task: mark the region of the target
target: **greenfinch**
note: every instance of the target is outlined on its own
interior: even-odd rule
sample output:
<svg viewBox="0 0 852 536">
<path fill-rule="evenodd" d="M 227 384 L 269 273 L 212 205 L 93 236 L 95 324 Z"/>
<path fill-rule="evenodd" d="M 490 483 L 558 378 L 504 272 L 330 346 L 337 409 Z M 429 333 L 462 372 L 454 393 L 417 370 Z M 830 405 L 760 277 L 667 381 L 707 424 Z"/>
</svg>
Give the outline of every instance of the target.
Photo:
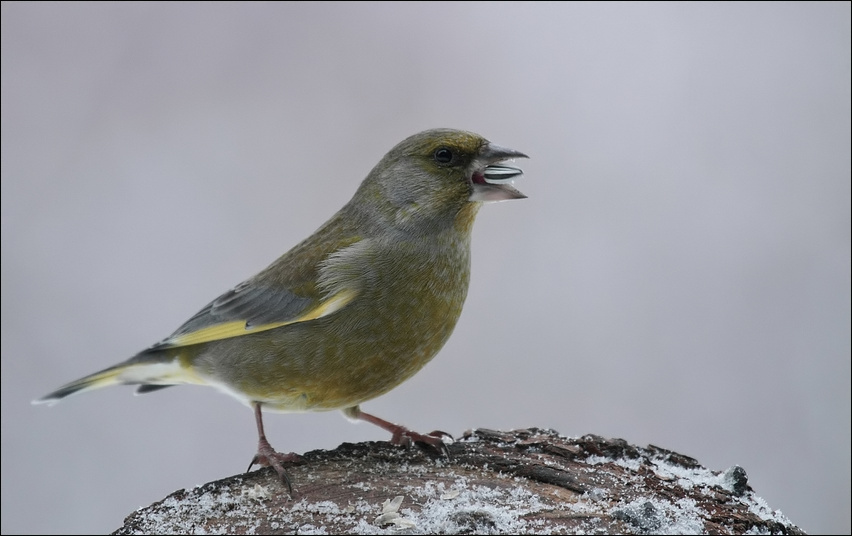
<svg viewBox="0 0 852 536">
<path fill-rule="evenodd" d="M 315 232 L 256 275 L 232 288 L 205 306 L 168 337 L 123 362 L 70 383 L 33 402 L 52 404 L 72 394 L 117 384 L 138 385 L 137 393 L 145 393 L 181 383 L 213 386 L 253 408 L 258 432 L 258 450 L 251 463 L 273 467 L 291 491 L 290 481 L 282 464 L 298 459 L 298 455 L 275 452 L 264 435 L 261 409 L 284 412 L 342 410 L 348 418 L 368 421 L 390 432 L 393 444 L 423 443 L 445 449 L 442 433 L 420 434 L 362 411 L 359 404 L 386 393 L 419 371 L 445 344 L 458 321 L 469 286 L 471 229 L 481 204 L 526 197 L 511 185 L 523 172 L 503 161 L 527 157 L 523 153 L 495 145 L 475 133 L 448 129 L 432 129 L 410 136 L 391 149 L 364 179 L 350 201 Z"/>
</svg>

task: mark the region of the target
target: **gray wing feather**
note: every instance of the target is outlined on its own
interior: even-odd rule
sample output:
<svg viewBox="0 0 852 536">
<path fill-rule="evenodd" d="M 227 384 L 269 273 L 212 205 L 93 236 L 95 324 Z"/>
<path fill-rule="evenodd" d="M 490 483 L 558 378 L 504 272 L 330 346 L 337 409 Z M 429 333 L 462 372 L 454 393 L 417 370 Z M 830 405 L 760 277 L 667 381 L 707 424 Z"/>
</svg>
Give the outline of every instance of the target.
<svg viewBox="0 0 852 536">
<path fill-rule="evenodd" d="M 300 315 L 314 300 L 310 298 L 299 296 L 285 289 L 275 289 L 252 280 L 248 280 L 227 291 L 196 313 L 170 336 L 150 347 L 148 351 L 155 350 L 171 346 L 170 341 L 174 338 L 215 325 L 241 320 L 245 321 L 247 327 L 276 322 L 287 321 Z"/>
</svg>

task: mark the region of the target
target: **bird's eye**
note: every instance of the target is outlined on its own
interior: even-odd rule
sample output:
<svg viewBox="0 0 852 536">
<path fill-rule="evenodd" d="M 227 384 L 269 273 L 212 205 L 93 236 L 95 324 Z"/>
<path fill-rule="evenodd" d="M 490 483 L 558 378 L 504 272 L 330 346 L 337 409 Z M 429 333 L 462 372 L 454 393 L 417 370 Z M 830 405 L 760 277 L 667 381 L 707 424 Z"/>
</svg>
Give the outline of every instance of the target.
<svg viewBox="0 0 852 536">
<path fill-rule="evenodd" d="M 445 164 L 450 163 L 453 159 L 453 152 L 449 149 L 443 147 L 435 150 L 434 157 L 435 161 L 441 164 Z"/>
</svg>

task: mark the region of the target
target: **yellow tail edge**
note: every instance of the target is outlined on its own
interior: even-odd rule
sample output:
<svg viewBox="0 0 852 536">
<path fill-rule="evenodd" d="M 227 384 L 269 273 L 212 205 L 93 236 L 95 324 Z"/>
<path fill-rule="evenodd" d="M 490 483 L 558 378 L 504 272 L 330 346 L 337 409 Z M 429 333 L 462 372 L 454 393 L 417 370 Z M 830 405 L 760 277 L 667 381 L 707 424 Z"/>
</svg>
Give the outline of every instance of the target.
<svg viewBox="0 0 852 536">
<path fill-rule="evenodd" d="M 182 366 L 177 358 L 169 361 L 151 362 L 139 362 L 123 363 L 73 381 L 42 397 L 31 402 L 35 404 L 41 404 L 52 405 L 69 396 L 88 391 L 114 385 L 139 385 L 138 393 L 150 392 L 171 385 L 188 383 L 203 384 L 207 383 L 190 369 Z"/>
</svg>

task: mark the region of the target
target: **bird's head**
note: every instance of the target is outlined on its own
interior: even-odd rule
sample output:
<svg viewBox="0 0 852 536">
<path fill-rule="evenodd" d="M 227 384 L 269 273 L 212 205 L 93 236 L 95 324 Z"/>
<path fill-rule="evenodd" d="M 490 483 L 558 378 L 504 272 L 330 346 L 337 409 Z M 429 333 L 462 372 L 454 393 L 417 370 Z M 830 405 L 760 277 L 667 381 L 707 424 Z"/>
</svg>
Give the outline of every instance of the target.
<svg viewBox="0 0 852 536">
<path fill-rule="evenodd" d="M 475 133 L 449 129 L 433 129 L 416 134 L 402 141 L 387 153 L 366 178 L 354 199 L 360 204 L 369 207 L 378 215 L 388 218 L 405 227 L 427 223 L 451 222 L 465 205 L 524 198 L 527 197 L 512 186 L 512 180 L 523 175 L 520 169 L 504 164 L 507 160 L 528 157 L 523 153 L 495 145 Z"/>
</svg>

